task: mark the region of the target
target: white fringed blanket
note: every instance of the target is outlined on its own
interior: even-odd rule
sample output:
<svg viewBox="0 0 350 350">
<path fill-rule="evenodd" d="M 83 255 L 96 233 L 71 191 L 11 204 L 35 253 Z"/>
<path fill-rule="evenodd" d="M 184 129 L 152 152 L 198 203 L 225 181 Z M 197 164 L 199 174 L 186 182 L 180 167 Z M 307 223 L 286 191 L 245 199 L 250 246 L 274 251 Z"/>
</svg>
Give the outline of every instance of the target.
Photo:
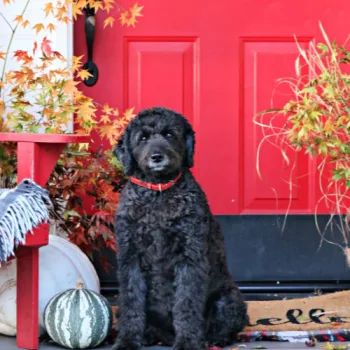
<svg viewBox="0 0 350 350">
<path fill-rule="evenodd" d="M 14 249 L 21 243 L 25 242 L 25 237 L 28 232 L 33 232 L 33 229 L 41 223 L 48 222 L 49 218 L 49 207 L 52 207 L 48 192 L 30 179 L 24 179 L 18 186 L 12 189 L 0 189 L 0 263 L 5 261 L 12 255 L 14 255 Z"/>
</svg>

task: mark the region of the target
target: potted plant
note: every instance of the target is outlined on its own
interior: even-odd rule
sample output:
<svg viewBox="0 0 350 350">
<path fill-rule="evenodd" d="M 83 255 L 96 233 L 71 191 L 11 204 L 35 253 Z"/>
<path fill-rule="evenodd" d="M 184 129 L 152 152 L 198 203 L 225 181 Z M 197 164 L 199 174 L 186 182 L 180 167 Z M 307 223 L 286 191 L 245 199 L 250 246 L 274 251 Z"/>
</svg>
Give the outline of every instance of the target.
<svg viewBox="0 0 350 350">
<path fill-rule="evenodd" d="M 267 110 L 260 113 L 255 117 L 255 123 L 264 129 L 264 135 L 261 144 L 267 141 L 272 142 L 278 147 L 284 160 L 288 163 L 292 161 L 288 155 L 288 149 L 308 154 L 317 160 L 318 184 L 320 194 L 315 207 L 315 215 L 322 205 L 331 215 L 325 228 L 321 229 L 318 224 L 316 215 L 316 224 L 321 236 L 321 242 L 326 241 L 338 245 L 343 250 L 350 266 L 349 242 L 350 196 L 349 197 L 350 181 L 350 77 L 347 66 L 350 62 L 350 52 L 346 43 L 339 45 L 336 41 L 331 42 L 321 24 L 320 29 L 323 35 L 324 42 L 315 45 L 311 42 L 308 50 L 303 49 L 295 39 L 300 54 L 296 61 L 296 76 L 282 81 L 289 84 L 294 96 L 283 108 Z M 325 230 L 332 225 L 338 228 L 342 235 L 342 246 L 325 238 Z M 311 74 L 306 76 L 301 73 L 306 66 Z M 258 156 L 257 170 L 261 177 Z M 267 123 L 265 116 L 271 117 Z M 340 219 L 334 222 L 335 218 Z"/>
</svg>

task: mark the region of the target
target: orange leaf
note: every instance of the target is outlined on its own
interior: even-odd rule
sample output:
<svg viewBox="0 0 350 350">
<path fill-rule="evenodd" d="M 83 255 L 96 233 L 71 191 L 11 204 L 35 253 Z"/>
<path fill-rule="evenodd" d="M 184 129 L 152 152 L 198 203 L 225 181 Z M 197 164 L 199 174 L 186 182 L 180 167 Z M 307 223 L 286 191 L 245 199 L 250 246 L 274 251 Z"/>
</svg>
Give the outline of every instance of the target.
<svg viewBox="0 0 350 350">
<path fill-rule="evenodd" d="M 80 82 L 76 82 L 72 80 L 68 81 L 67 81 L 63 89 L 63 90 L 66 94 L 73 95 L 73 93 L 77 90 L 76 85 Z"/>
<path fill-rule="evenodd" d="M 112 114 L 113 114 L 113 115 L 118 117 L 119 115 L 119 111 L 116 107 L 116 110 L 115 108 Z"/>
<path fill-rule="evenodd" d="M 141 14 L 141 10 L 142 10 L 144 6 L 139 7 L 137 3 L 131 8 L 130 7 L 130 12 L 133 17 L 135 17 L 144 16 Z"/>
<path fill-rule="evenodd" d="M 92 76 L 92 74 L 87 71 L 89 70 L 82 69 L 79 73 L 78 71 L 78 76 L 83 80 L 85 80 Z"/>
<path fill-rule="evenodd" d="M 90 7 L 94 9 L 96 13 L 99 9 L 103 9 L 103 5 L 101 1 L 90 1 L 89 3 Z"/>
<path fill-rule="evenodd" d="M 0 51 L 0 59 L 5 59 L 6 53 L 7 52 L 4 52 Z"/>
<path fill-rule="evenodd" d="M 72 7 L 72 11 L 75 21 L 77 18 L 77 16 L 82 14 L 82 10 L 80 9 L 82 9 L 79 4 L 79 2 L 74 2 Z"/>
<path fill-rule="evenodd" d="M 29 25 L 29 21 L 27 20 L 26 20 L 22 22 L 22 27 L 25 28 Z"/>
<path fill-rule="evenodd" d="M 58 8 L 57 11 L 57 17 L 62 20 L 63 20 L 63 17 L 67 16 L 68 10 L 66 6 L 62 6 Z"/>
<path fill-rule="evenodd" d="M 11 82 L 13 78 L 12 79 L 13 73 L 14 72 L 10 71 L 6 73 L 5 76 L 5 80 L 10 83 Z"/>
<path fill-rule="evenodd" d="M 135 23 L 137 22 L 136 18 L 133 16 L 129 18 L 127 22 L 128 27 L 130 26 L 135 27 Z"/>
<path fill-rule="evenodd" d="M 100 120 L 102 121 L 100 122 L 107 124 L 105 123 L 110 123 L 111 121 L 109 116 L 107 115 L 102 115 Z"/>
<path fill-rule="evenodd" d="M 108 104 L 105 104 L 103 107 L 103 113 L 107 114 L 111 114 L 113 110 L 113 109 L 108 106 Z"/>
<path fill-rule="evenodd" d="M 51 2 L 47 3 L 46 2 L 44 9 L 45 15 L 46 17 L 50 15 L 48 14 L 53 14 L 54 12 L 53 3 L 49 3 Z"/>
<path fill-rule="evenodd" d="M 15 17 L 14 21 L 18 23 L 19 24 L 23 22 L 23 17 L 20 15 L 19 15 Z"/>
<path fill-rule="evenodd" d="M 0 101 L 0 116 L 4 114 L 5 110 L 5 105 L 3 101 Z"/>
<path fill-rule="evenodd" d="M 120 133 L 116 127 L 109 125 L 105 125 L 107 126 L 101 126 L 100 129 L 100 135 L 102 139 L 105 138 L 107 138 L 112 145 L 115 144 L 118 138 Z"/>
<path fill-rule="evenodd" d="M 66 24 L 68 24 L 70 20 L 68 16 L 64 16 L 66 17 L 59 18 L 60 21 Z"/>
<path fill-rule="evenodd" d="M 330 119 L 328 119 L 325 124 L 324 126 L 324 130 L 326 135 L 330 135 L 334 130 L 334 126 L 332 120 Z"/>
<path fill-rule="evenodd" d="M 33 29 L 37 30 L 36 31 L 36 35 L 37 34 L 42 30 L 44 29 L 44 25 L 41 23 L 39 23 L 35 25 L 34 24 Z"/>
<path fill-rule="evenodd" d="M 51 34 L 54 30 L 55 31 L 56 28 L 54 24 L 53 23 L 49 23 L 47 26 L 47 30 L 51 31 L 50 32 Z"/>
<path fill-rule="evenodd" d="M 113 10 L 113 5 L 114 1 L 112 0 L 104 0 L 104 9 L 108 14 L 112 8 Z"/>
<path fill-rule="evenodd" d="M 79 69 L 82 65 L 81 60 L 83 58 L 83 54 L 82 56 L 73 56 L 72 61 L 72 67 L 73 71 L 75 71 Z"/>
<path fill-rule="evenodd" d="M 120 20 L 122 25 L 123 25 L 128 23 L 128 18 L 129 14 L 128 11 L 124 11 L 126 12 L 121 13 Z"/>
<path fill-rule="evenodd" d="M 132 112 L 134 112 L 134 107 L 132 108 L 128 108 L 124 113 L 124 118 L 128 121 L 129 121 L 135 117 L 136 115 Z"/>
<path fill-rule="evenodd" d="M 11 0 L 3 0 L 3 3 L 4 5 L 12 3 L 11 2 Z"/>
<path fill-rule="evenodd" d="M 115 20 L 115 18 L 113 17 L 108 17 L 108 18 L 104 20 L 104 28 L 108 26 L 109 24 L 112 28 Z"/>
</svg>

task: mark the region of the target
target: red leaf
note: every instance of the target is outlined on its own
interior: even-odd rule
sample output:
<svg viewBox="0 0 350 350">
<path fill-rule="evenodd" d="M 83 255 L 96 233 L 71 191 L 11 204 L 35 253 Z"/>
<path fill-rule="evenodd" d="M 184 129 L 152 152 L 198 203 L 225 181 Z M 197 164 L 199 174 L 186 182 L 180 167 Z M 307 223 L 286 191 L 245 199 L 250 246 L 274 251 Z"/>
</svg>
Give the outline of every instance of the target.
<svg viewBox="0 0 350 350">
<path fill-rule="evenodd" d="M 117 250 L 117 248 L 116 241 L 112 239 L 109 239 L 105 241 L 105 246 L 110 249 L 111 249 L 116 252 Z"/>
<path fill-rule="evenodd" d="M 27 63 L 31 61 L 32 61 L 32 57 L 29 56 L 27 52 L 28 51 L 21 50 L 17 50 L 16 52 L 15 50 L 14 56 L 17 60 L 18 61 L 24 61 L 22 62 Z"/>
<path fill-rule="evenodd" d="M 56 58 L 60 59 L 64 59 L 64 56 L 60 53 L 57 51 L 52 51 L 52 53 Z"/>
<path fill-rule="evenodd" d="M 45 37 L 44 38 L 41 45 L 41 49 L 44 53 L 46 56 L 50 56 L 52 52 L 51 46 L 50 45 L 52 42 Z"/>
</svg>

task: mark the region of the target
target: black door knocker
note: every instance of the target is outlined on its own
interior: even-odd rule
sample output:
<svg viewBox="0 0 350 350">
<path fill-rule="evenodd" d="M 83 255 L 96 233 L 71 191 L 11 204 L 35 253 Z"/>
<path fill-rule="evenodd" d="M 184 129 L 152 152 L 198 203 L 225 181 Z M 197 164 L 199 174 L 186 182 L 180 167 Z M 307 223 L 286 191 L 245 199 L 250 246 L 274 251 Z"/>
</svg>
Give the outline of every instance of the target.
<svg viewBox="0 0 350 350">
<path fill-rule="evenodd" d="M 84 80 L 85 85 L 90 87 L 96 84 L 98 77 L 98 69 L 96 65 L 93 61 L 93 45 L 95 33 L 95 9 L 91 8 L 87 5 L 84 9 L 85 13 L 85 30 L 87 46 L 88 56 L 88 61 L 83 65 L 83 69 L 87 70 L 91 75 L 91 76 Z"/>
</svg>

